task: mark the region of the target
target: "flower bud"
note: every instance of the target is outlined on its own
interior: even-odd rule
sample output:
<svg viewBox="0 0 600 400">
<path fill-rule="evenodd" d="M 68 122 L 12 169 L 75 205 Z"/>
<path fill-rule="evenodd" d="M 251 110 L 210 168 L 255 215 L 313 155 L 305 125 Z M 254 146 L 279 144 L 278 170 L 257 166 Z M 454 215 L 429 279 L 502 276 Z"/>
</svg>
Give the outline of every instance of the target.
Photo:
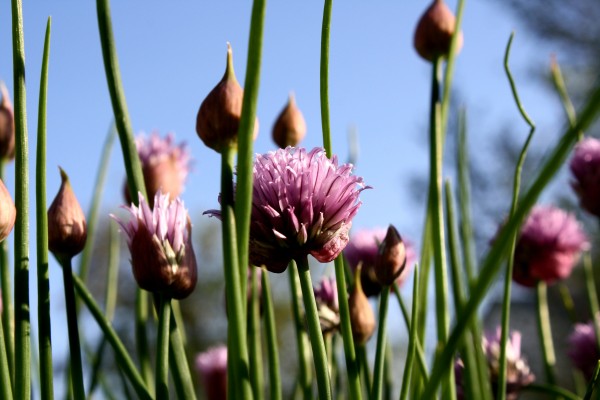
<svg viewBox="0 0 600 400">
<path fill-rule="evenodd" d="M 430 61 L 439 56 L 444 57 L 448 55 L 450 51 L 450 43 L 455 30 L 455 17 L 451 11 L 442 0 L 435 0 L 422 16 L 417 25 L 414 37 L 414 46 L 419 55 L 426 60 Z M 458 40 L 456 53 L 462 48 L 463 38 L 462 32 L 458 32 Z"/>
<path fill-rule="evenodd" d="M 290 94 L 288 102 L 279 115 L 274 125 L 272 133 L 273 141 L 281 148 L 285 148 L 289 146 L 295 147 L 304 137 L 306 133 L 306 124 L 303 115 L 296 105 L 295 99 L 293 94 Z"/>
<path fill-rule="evenodd" d="M 388 286 L 393 284 L 403 271 L 406 265 L 407 257 L 406 248 L 399 233 L 394 226 L 390 225 L 383 241 L 379 246 L 379 250 L 376 258 L 375 267 L 375 274 L 378 281 L 381 285 Z"/>
<path fill-rule="evenodd" d="M 7 88 L 3 82 L 0 82 L 0 92 L 2 96 L 2 100 L 0 102 L 0 159 L 11 160 L 15 158 L 15 137 L 14 114 L 13 105 L 10 99 Z"/>
<path fill-rule="evenodd" d="M 225 73 L 222 79 L 207 96 L 202 103 L 198 112 L 196 124 L 196 132 L 206 146 L 220 153 L 226 148 L 237 148 L 238 131 L 242 112 L 243 96 L 243 90 L 236 79 L 233 66 L 232 53 L 231 47 L 228 42 L 227 61 L 227 65 Z M 254 139 L 258 134 L 258 120 L 255 120 L 254 131 Z"/>
<path fill-rule="evenodd" d="M 16 209 L 12 199 L 4 183 L 0 179 L 0 242 L 4 240 L 9 234 L 12 230 L 14 226 L 16 217 Z"/>
<path fill-rule="evenodd" d="M 62 183 L 58 192 L 48 211 L 48 243 L 49 249 L 58 259 L 67 258 L 72 258 L 83 250 L 87 237 L 87 230 L 85 216 L 70 184 L 67 174 L 59 167 Z"/>
<path fill-rule="evenodd" d="M 217 346 L 197 355 L 196 360 L 196 370 L 198 371 L 204 387 L 207 399 L 210 400 L 219 400 L 227 398 L 227 346 Z"/>
<path fill-rule="evenodd" d="M 365 344 L 372 335 L 375 329 L 376 323 L 374 313 L 368 300 L 362 289 L 360 276 L 361 272 L 361 268 L 360 266 L 355 270 L 354 285 L 348 300 L 350 317 L 353 337 L 355 341 L 360 344 Z"/>
</svg>

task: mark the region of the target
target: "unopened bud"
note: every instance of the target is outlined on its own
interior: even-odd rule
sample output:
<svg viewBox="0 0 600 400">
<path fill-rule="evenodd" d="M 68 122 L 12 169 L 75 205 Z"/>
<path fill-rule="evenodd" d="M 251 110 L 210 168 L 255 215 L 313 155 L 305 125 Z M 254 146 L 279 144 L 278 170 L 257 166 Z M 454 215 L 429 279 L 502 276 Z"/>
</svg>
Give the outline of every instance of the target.
<svg viewBox="0 0 600 400">
<path fill-rule="evenodd" d="M 446 57 L 450 51 L 451 40 L 455 30 L 455 17 L 452 12 L 442 0 L 435 0 L 422 16 L 417 25 L 414 37 L 414 46 L 419 55 L 426 60 L 431 61 L 438 57 Z M 456 53 L 462 48 L 463 38 L 462 32 L 458 32 Z"/>
<path fill-rule="evenodd" d="M 48 211 L 48 245 L 51 252 L 58 258 L 71 258 L 81 252 L 85 245 L 87 237 L 87 230 L 85 216 L 75 195 L 70 184 L 68 177 L 63 170 L 59 167 L 62 183 L 58 192 Z"/>
<path fill-rule="evenodd" d="M 243 96 L 243 90 L 236 79 L 233 66 L 232 53 L 231 47 L 228 43 L 227 60 L 227 65 L 225 73 L 222 79 L 207 96 L 202 103 L 198 112 L 196 124 L 196 132 L 206 146 L 220 153 L 227 148 L 237 148 L 238 131 L 242 112 Z M 254 131 L 254 138 L 256 138 L 258 131 L 258 120 L 255 120 Z"/>
<path fill-rule="evenodd" d="M 405 268 L 407 259 L 405 246 L 400 235 L 394 226 L 389 225 L 384 241 L 380 243 L 375 265 L 375 274 L 378 281 L 381 285 L 388 286 L 393 284 Z"/>
<path fill-rule="evenodd" d="M 0 82 L 0 92 L 2 96 L 0 103 L 0 159 L 11 160 L 15 158 L 15 137 L 14 114 L 13 105 L 10 99 L 8 92 L 4 82 Z"/>
<path fill-rule="evenodd" d="M 288 102 L 277 118 L 272 131 L 273 141 L 281 148 L 285 148 L 289 146 L 295 147 L 304 137 L 306 133 L 306 124 L 303 116 L 301 112 L 298 108 L 295 101 L 294 95 L 290 94 Z"/>
<path fill-rule="evenodd" d="M 16 209 L 13 201 L 4 183 L 0 179 L 0 242 L 4 240 L 9 234 L 12 230 L 14 226 L 16 218 Z"/>
<path fill-rule="evenodd" d="M 365 344 L 372 335 L 375 329 L 376 323 L 374 314 L 368 299 L 362 289 L 360 277 L 361 266 L 360 266 L 355 270 L 354 285 L 348 300 L 353 339 L 359 344 Z"/>
</svg>

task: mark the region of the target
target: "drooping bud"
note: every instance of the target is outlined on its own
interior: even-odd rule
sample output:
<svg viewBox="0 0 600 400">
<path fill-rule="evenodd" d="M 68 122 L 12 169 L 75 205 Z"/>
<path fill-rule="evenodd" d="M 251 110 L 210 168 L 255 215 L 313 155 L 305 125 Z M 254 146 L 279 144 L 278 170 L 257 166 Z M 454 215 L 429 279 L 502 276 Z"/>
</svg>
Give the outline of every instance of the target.
<svg viewBox="0 0 600 400">
<path fill-rule="evenodd" d="M 62 183 L 58 192 L 48 211 L 48 243 L 49 249 L 58 259 L 71 258 L 81 252 L 85 245 L 87 237 L 87 229 L 85 216 L 70 184 L 67 174 L 59 167 Z"/>
<path fill-rule="evenodd" d="M 4 82 L 0 82 L 0 92 L 2 96 L 0 103 L 0 159 L 11 160 L 15 158 L 15 137 L 14 114 L 13 105 L 10 99 L 9 94 Z"/>
<path fill-rule="evenodd" d="M 294 95 L 290 94 L 288 102 L 279 115 L 274 125 L 272 132 L 273 141 L 281 148 L 285 148 L 289 146 L 295 147 L 304 137 L 306 133 L 306 124 L 303 116 L 296 104 Z"/>
<path fill-rule="evenodd" d="M 238 131 L 242 112 L 243 94 L 243 90 L 236 79 L 233 66 L 232 51 L 230 44 L 228 42 L 227 61 L 227 65 L 225 73 L 222 79 L 207 96 L 202 103 L 198 112 L 196 124 L 196 132 L 206 146 L 220 153 L 226 148 L 237 148 Z M 258 120 L 255 120 L 254 131 L 254 139 L 258 134 Z"/>
<path fill-rule="evenodd" d="M 414 37 L 414 46 L 419 55 L 426 60 L 431 61 L 437 57 L 445 57 L 449 55 L 451 39 L 454 33 L 456 24 L 455 17 L 452 12 L 442 0 L 434 0 L 430 7 L 427 9 L 418 22 Z M 463 38 L 462 32 L 458 32 L 456 53 L 462 48 Z"/>
<path fill-rule="evenodd" d="M 376 323 L 374 313 L 368 300 L 362 289 L 360 275 L 361 277 L 361 265 L 355 270 L 354 281 L 354 285 L 348 300 L 349 304 L 349 310 L 353 337 L 355 341 L 360 344 L 365 344 L 372 335 L 375 329 Z"/>
<path fill-rule="evenodd" d="M 0 179 L 0 242 L 4 240 L 9 234 L 12 230 L 14 226 L 16 218 L 16 209 L 13 201 L 4 183 Z"/>
<path fill-rule="evenodd" d="M 383 241 L 379 246 L 375 264 L 375 274 L 378 281 L 381 285 L 388 286 L 393 284 L 403 271 L 406 265 L 407 257 L 406 248 L 399 233 L 394 226 L 390 225 Z"/>
</svg>

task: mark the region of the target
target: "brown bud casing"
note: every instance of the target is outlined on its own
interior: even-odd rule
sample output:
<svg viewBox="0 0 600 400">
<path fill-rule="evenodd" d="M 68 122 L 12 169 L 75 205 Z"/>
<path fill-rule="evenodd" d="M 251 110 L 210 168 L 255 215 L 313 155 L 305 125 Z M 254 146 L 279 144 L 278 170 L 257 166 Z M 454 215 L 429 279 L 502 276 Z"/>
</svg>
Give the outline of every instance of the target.
<svg viewBox="0 0 600 400">
<path fill-rule="evenodd" d="M 442 0 L 434 0 L 430 7 L 427 9 L 418 22 L 414 37 L 414 46 L 419 55 L 426 60 L 432 61 L 439 56 L 445 57 L 449 54 L 451 40 L 455 30 L 455 17 L 452 12 Z M 458 40 L 456 52 L 458 53 L 462 47 L 463 39 L 462 32 L 459 32 L 457 39 Z"/>
<path fill-rule="evenodd" d="M 87 230 L 85 216 L 71 186 L 67 174 L 59 167 L 62 183 L 58 192 L 48 211 L 48 245 L 51 252 L 58 258 L 72 258 L 83 250 L 87 237 Z"/>
<path fill-rule="evenodd" d="M 2 96 L 2 100 L 0 102 L 0 159 L 11 160 L 15 158 L 15 137 L 14 114 L 13 104 L 10 99 L 7 88 L 3 82 L 0 82 L 0 92 Z"/>
<path fill-rule="evenodd" d="M 207 96 L 202 103 L 197 115 L 196 128 L 196 132 L 206 146 L 220 153 L 226 148 L 237 148 L 237 142 L 239 126 L 242 112 L 243 94 L 243 90 L 236 79 L 233 67 L 232 52 L 231 46 L 228 43 L 227 60 L 227 65 L 225 73 L 222 79 Z M 258 134 L 258 120 L 255 120 L 254 133 L 254 140 Z"/>
<path fill-rule="evenodd" d="M 349 311 L 353 337 L 355 341 L 360 344 L 365 344 L 372 335 L 376 326 L 375 315 L 367 298 L 362 289 L 360 275 L 361 267 L 358 267 L 355 272 L 355 283 L 348 299 L 349 305 Z"/>
<path fill-rule="evenodd" d="M 375 267 L 375 274 L 378 281 L 381 285 L 388 286 L 393 284 L 403 271 L 406 265 L 407 256 L 406 255 L 406 248 L 399 233 L 394 226 L 390 225 L 383 241 L 379 246 L 379 250 L 376 258 Z"/>
<path fill-rule="evenodd" d="M 6 239 L 12 230 L 14 226 L 16 218 L 16 209 L 13 201 L 4 183 L 0 179 L 0 242 Z"/>
<path fill-rule="evenodd" d="M 168 193 L 171 199 L 177 198 L 183 190 L 182 180 L 179 176 L 180 172 L 177 162 L 176 155 L 171 155 L 155 164 L 142 166 L 142 170 L 146 191 L 148 195 L 148 203 L 151 209 L 154 207 L 154 195 L 160 190 L 164 193 Z M 127 204 L 133 203 L 127 183 L 125 180 L 123 188 L 123 193 Z"/>
<path fill-rule="evenodd" d="M 301 112 L 298 108 L 295 101 L 294 95 L 290 94 L 288 102 L 279 115 L 274 125 L 272 132 L 273 141 L 281 148 L 285 148 L 289 146 L 295 147 L 305 136 L 306 132 L 306 124 L 303 116 Z"/>
</svg>

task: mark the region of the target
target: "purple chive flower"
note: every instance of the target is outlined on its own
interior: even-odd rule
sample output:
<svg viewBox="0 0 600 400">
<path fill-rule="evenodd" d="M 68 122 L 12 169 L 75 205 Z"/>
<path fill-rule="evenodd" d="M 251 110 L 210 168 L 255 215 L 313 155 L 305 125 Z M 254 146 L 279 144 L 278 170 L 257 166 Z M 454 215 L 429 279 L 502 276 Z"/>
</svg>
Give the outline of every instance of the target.
<svg viewBox="0 0 600 400">
<path fill-rule="evenodd" d="M 250 231 L 250 261 L 256 265 L 265 265 L 270 272 L 284 272 L 290 260 L 305 257 L 310 254 L 320 262 L 329 262 L 336 258 L 346 245 L 349 239 L 348 234 L 353 218 L 361 204 L 358 198 L 360 192 L 366 188 L 362 178 L 351 175 L 352 165 L 346 164 L 339 166 L 336 155 L 329 159 L 322 148 L 315 148 L 309 152 L 302 148 L 287 147 L 264 155 L 258 155 L 254 164 L 253 202 Z"/>
<path fill-rule="evenodd" d="M 578 196 L 582 207 L 593 215 L 600 217 L 600 140 L 589 137 L 582 140 L 575 148 L 573 156 L 570 162 L 570 169 L 575 179 L 571 184 Z"/>
<path fill-rule="evenodd" d="M 337 286 L 336 281 L 334 277 L 323 277 L 318 285 L 314 289 L 315 300 L 316 300 L 321 329 L 324 334 L 332 332 L 338 329 L 340 321 Z"/>
<path fill-rule="evenodd" d="M 576 324 L 573 331 L 568 338 L 568 349 L 567 353 L 575 367 L 582 371 L 583 374 L 587 380 L 591 379 L 594 371 L 600 358 L 600 350 L 598 347 L 593 321 L 590 321 L 586 324 Z"/>
<path fill-rule="evenodd" d="M 358 267 L 359 263 L 362 263 L 361 280 L 363 290 L 368 297 L 375 296 L 381 292 L 382 288 L 377 279 L 375 273 L 375 265 L 380 243 L 386 238 L 387 228 L 360 229 L 354 233 L 344 251 L 344 255 L 353 271 Z M 406 252 L 406 266 L 396 281 L 398 284 L 402 284 L 409 274 L 416 259 L 414 247 L 409 242 L 404 241 Z"/>
<path fill-rule="evenodd" d="M 131 218 L 128 222 L 124 222 L 115 216 L 111 215 L 119 224 L 127 237 L 127 241 L 131 256 L 131 260 L 134 277 L 141 288 L 149 291 L 162 293 L 177 299 L 185 298 L 192 292 L 195 287 L 197 279 L 197 269 L 195 257 L 191 241 L 191 225 L 189 217 L 182 200 L 178 198 L 170 202 L 168 194 L 164 194 L 160 191 L 155 194 L 153 209 L 150 207 L 141 194 L 139 206 L 123 207 L 131 213 Z"/>
<path fill-rule="evenodd" d="M 206 395 L 208 400 L 222 400 L 227 398 L 227 346 L 218 346 L 198 354 L 195 361 L 195 365 L 205 389 Z"/>
<path fill-rule="evenodd" d="M 532 210 L 522 227 L 515 251 L 513 277 L 516 282 L 522 285 L 532 287 L 540 280 L 550 284 L 558 280 L 568 277 L 579 258 L 580 252 L 589 248 L 589 242 L 581 226 L 573 215 L 555 207 L 549 206 L 536 206 Z"/>
<path fill-rule="evenodd" d="M 169 193 L 171 198 L 175 198 L 179 196 L 184 189 L 184 185 L 191 168 L 191 157 L 189 149 L 185 143 L 175 145 L 174 140 L 174 135 L 170 132 L 166 137 L 162 138 L 157 132 L 153 132 L 150 136 L 140 133 L 135 140 L 137 150 L 141 163 L 145 186 L 150 199 L 150 206 L 152 206 L 152 200 L 155 194 L 160 190 L 164 193 Z M 125 191 L 127 202 L 131 201 L 128 191 L 126 186 Z"/>
</svg>

